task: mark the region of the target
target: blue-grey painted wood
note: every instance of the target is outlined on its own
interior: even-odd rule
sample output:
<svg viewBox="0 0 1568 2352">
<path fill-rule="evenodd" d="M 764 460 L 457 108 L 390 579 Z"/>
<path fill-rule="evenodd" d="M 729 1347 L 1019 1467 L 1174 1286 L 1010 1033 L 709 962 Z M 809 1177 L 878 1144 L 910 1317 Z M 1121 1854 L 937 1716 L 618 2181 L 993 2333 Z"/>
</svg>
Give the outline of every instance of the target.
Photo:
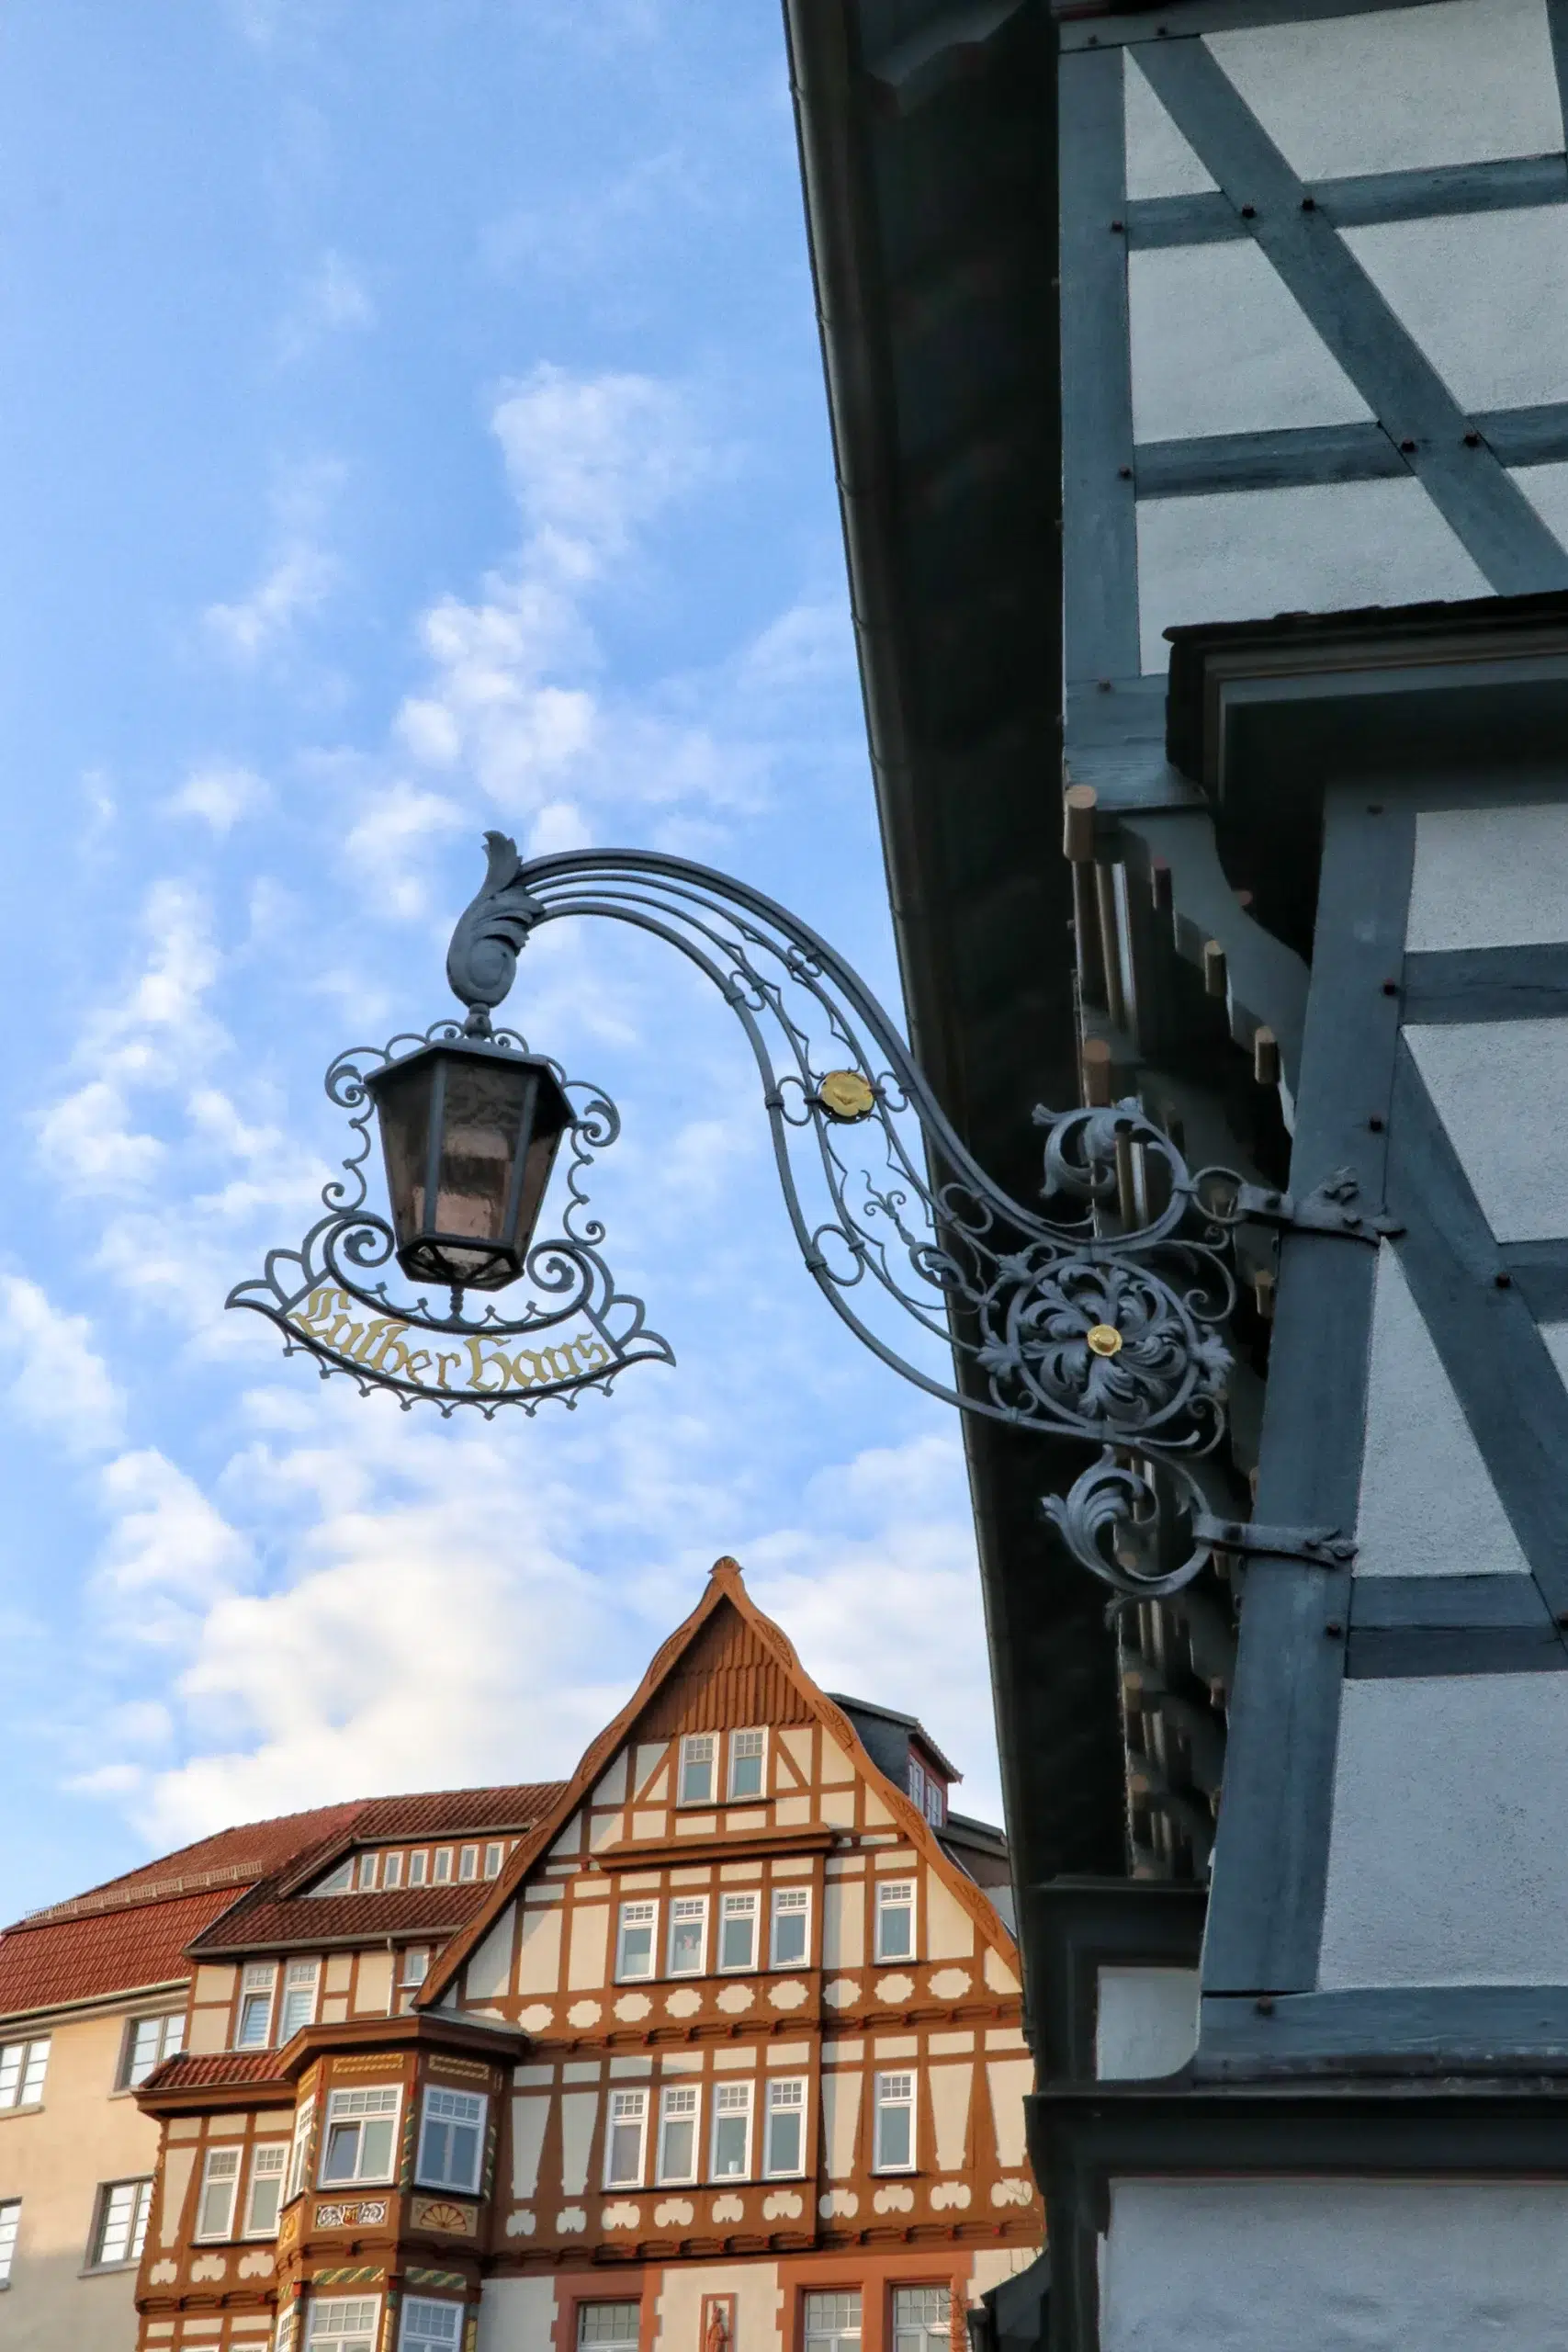
<svg viewBox="0 0 1568 2352">
<path fill-rule="evenodd" d="M 1408 1628 L 1550 1627 L 1551 1620 L 1534 1579 L 1522 1574 L 1483 1575 L 1355 1577 L 1351 1585 L 1350 1621 L 1351 1632 Z"/>
<path fill-rule="evenodd" d="M 1549 31 L 1559 93 L 1560 107 L 1565 125 L 1568 128 L 1568 0 L 1546 0 Z"/>
<path fill-rule="evenodd" d="M 1193 2072 L 1201 2077 L 1298 2070 L 1323 2071 L 1324 2061 L 1364 2062 L 1369 2071 L 1386 2070 L 1389 2058 L 1450 2060 L 1472 2067 L 1490 2057 L 1511 2060 L 1527 2056 L 1555 2071 L 1568 2061 L 1568 1987 L 1501 1985 L 1374 1989 L 1305 1994 L 1282 1997 L 1263 2012 L 1253 2000 L 1205 1998 L 1202 2004 L 1200 2049 Z"/>
<path fill-rule="evenodd" d="M 1404 971 L 1404 1014 L 1409 1023 L 1435 1024 L 1561 1017 L 1568 1012 L 1568 944 L 1557 943 L 1498 948 L 1417 952 L 1406 956 Z"/>
<path fill-rule="evenodd" d="M 1350 1574 L 1262 1559 L 1249 1566 L 1230 1718 L 1225 1792 L 1219 1826 L 1204 1959 L 1204 1987 L 1213 1993 L 1302 1991 L 1316 1982 L 1345 1647 L 1326 1628 L 1349 1617 Z M 1399 1005 L 1382 989 L 1403 948 L 1413 859 L 1414 814 L 1394 798 L 1339 786 L 1327 793 L 1314 959 L 1306 1012 L 1290 1184 L 1299 1195 L 1348 1166 L 1370 1206 L 1381 1203 Z M 1354 1527 L 1358 1510 L 1376 1253 L 1326 1237 L 1289 1230 L 1281 1237 L 1280 1283 L 1262 1432 L 1255 1519 L 1263 1523 Z"/>
<path fill-rule="evenodd" d="M 1376 423 L 1362 423 L 1203 436 L 1135 445 L 1134 459 L 1136 493 L 1141 498 L 1166 498 L 1312 483 L 1361 481 L 1404 475 L 1410 470 L 1408 462 Z"/>
<path fill-rule="evenodd" d="M 1063 549 L 1066 665 L 1068 682 L 1139 673 L 1141 664 L 1137 605 L 1135 498 L 1132 471 L 1133 424 L 1124 229 L 1125 172 L 1122 60 L 1109 51 L 1063 61 L 1060 89 L 1061 245 L 1061 384 L 1064 484 Z"/>
<path fill-rule="evenodd" d="M 1568 403 L 1554 402 L 1517 409 L 1478 412 L 1472 420 L 1500 461 L 1509 467 L 1522 467 L 1554 462 L 1568 458 Z"/>
<path fill-rule="evenodd" d="M 1181 0 L 1172 15 L 1181 35 L 1191 35 L 1247 26 L 1289 23 L 1364 13 L 1370 6 L 1402 7 L 1427 5 L 1427 0 Z M 1151 37 L 1163 39 L 1169 28 L 1166 19 L 1152 8 L 1127 15 L 1088 17 L 1062 24 L 1057 30 L 1064 53 L 1111 45 L 1152 44 Z"/>
<path fill-rule="evenodd" d="M 1506 1272 L 1538 1321 L 1548 1323 L 1568 1321 L 1568 1239 L 1505 1244 L 1498 1250 L 1499 1266 Z"/>
<path fill-rule="evenodd" d="M 1568 1656 L 1550 1620 L 1535 1626 L 1408 1627 L 1352 1632 L 1347 1645 L 1346 1675 L 1351 1679 L 1423 1679 L 1568 1670 Z"/>
<path fill-rule="evenodd" d="M 1533 209 L 1568 202 L 1568 157 L 1553 155 L 1384 173 L 1308 182 L 1305 188 L 1314 204 L 1339 227 L 1516 209 Z M 1128 245 L 1140 249 L 1174 247 L 1239 240 L 1252 233 L 1224 194 L 1215 191 L 1169 198 L 1132 199 L 1127 213 Z"/>
<path fill-rule="evenodd" d="M 1551 1614 L 1568 1627 L 1568 1394 L 1521 1291 L 1497 1285 L 1498 1249 L 1408 1048 L 1402 1044 L 1395 1058 L 1389 1143 L 1387 1200 L 1390 1215 L 1405 1229 L 1396 1245 L 1403 1272 L 1482 1454 L 1502 1506 Z"/>
<path fill-rule="evenodd" d="M 1185 39 L 1146 43 L 1138 60 L 1168 110 L 1229 198 L 1254 208 L 1248 225 L 1254 237 L 1393 443 L 1410 442 L 1410 467 L 1487 580 L 1502 594 L 1568 587 L 1568 555 L 1484 442 L 1466 447 L 1469 422 L 1443 381 L 1325 215 L 1303 209 L 1307 191 L 1202 42 Z"/>
</svg>

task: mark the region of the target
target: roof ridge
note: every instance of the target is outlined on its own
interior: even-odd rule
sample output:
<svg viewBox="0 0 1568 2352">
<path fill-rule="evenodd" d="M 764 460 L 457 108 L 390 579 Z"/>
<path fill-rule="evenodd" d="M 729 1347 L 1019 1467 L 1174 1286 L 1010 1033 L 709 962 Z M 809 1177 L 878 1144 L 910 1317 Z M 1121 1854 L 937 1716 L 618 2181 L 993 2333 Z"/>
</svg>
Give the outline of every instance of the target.
<svg viewBox="0 0 1568 2352">
<path fill-rule="evenodd" d="M 265 1874 L 267 1865 L 263 1858 L 252 1857 L 231 1864 L 130 1885 L 114 1883 L 74 1898 L 68 1898 L 24 1916 L 4 1931 L 8 1934 L 62 1920 L 137 1907 L 219 1886 L 254 1882 Z"/>
</svg>

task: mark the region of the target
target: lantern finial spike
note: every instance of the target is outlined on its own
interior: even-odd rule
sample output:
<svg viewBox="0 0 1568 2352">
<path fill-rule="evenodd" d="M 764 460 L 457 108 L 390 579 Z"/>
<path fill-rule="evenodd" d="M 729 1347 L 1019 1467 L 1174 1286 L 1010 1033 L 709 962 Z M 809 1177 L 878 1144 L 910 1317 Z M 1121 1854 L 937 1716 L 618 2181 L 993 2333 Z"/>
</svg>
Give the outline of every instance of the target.
<svg viewBox="0 0 1568 2352">
<path fill-rule="evenodd" d="M 491 1035 L 490 1012 L 504 1000 L 513 981 L 518 953 L 544 910 L 521 879 L 523 869 L 514 840 L 498 831 L 486 832 L 487 869 L 483 885 L 457 922 L 448 953 L 446 968 L 450 988 L 468 1009 L 465 1033 L 482 1037 Z"/>
</svg>

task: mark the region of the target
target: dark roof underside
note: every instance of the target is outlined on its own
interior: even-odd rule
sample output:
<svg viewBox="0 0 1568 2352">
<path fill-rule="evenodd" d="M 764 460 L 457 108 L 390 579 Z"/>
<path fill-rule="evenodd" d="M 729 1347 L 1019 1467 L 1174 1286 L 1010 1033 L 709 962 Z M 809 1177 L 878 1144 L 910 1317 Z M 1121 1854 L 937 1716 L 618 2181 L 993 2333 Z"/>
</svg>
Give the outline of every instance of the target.
<svg viewBox="0 0 1568 2352">
<path fill-rule="evenodd" d="M 1079 1100 L 1069 943 L 1070 873 L 1060 853 L 1060 647 L 1054 33 L 1043 0 L 784 0 L 863 683 L 901 970 L 914 1046 L 956 1126 L 993 1173 L 1030 1199 L 1041 1183 L 1029 1113 L 1038 1102 L 1063 1109 Z M 1037 1520 L 1037 1498 L 1062 1472 L 1044 1442 L 965 1417 L 1011 1841 L 1019 1881 L 1124 1867 L 1122 1772 L 1111 1640 L 1094 1581 L 1058 1564 Z"/>
</svg>

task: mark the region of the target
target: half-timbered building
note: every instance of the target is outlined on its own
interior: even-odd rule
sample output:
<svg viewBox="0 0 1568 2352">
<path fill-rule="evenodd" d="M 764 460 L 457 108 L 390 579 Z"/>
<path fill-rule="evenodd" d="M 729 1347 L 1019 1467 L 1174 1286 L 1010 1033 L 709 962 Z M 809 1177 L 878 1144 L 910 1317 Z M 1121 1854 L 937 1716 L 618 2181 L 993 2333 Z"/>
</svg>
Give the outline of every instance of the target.
<svg viewBox="0 0 1568 2352">
<path fill-rule="evenodd" d="M 146 2352 L 950 2352 L 983 2294 L 1034 2261 L 1043 2224 L 1024 2152 L 1024 2100 L 1032 2086 L 1000 1835 L 949 1809 L 955 1770 L 913 1716 L 821 1691 L 723 1559 L 698 1605 L 566 1783 L 384 1800 L 300 1817 L 298 1837 L 274 1836 L 281 1859 L 201 1920 L 182 1961 L 189 1984 L 171 2048 L 133 2090 L 158 2139 L 137 2210 L 135 2334 Z"/>
</svg>

